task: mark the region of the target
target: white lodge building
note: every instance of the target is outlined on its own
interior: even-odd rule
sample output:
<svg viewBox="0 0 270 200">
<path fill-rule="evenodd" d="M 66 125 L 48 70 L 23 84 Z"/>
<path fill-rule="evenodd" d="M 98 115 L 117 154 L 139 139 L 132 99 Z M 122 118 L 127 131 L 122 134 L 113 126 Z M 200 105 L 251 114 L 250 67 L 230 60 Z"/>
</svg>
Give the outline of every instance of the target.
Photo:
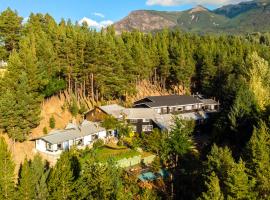
<svg viewBox="0 0 270 200">
<path fill-rule="evenodd" d="M 106 129 L 102 127 L 97 123 L 90 122 L 85 120 L 80 126 L 74 125 L 75 124 L 70 124 L 63 130 L 55 130 L 48 134 L 35 140 L 36 149 L 41 152 L 43 153 L 52 154 L 60 154 L 62 151 L 71 149 L 72 146 L 76 146 L 79 148 L 83 148 L 92 144 L 98 139 L 106 139 L 107 135 Z"/>
</svg>

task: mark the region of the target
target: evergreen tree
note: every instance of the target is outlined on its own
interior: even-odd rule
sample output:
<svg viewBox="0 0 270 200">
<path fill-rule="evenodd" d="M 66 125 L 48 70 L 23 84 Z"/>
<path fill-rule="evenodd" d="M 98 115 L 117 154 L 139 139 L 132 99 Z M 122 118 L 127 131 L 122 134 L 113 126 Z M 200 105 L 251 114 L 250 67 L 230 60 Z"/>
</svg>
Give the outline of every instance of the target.
<svg viewBox="0 0 270 200">
<path fill-rule="evenodd" d="M 212 174 L 208 177 L 208 181 L 205 183 L 207 188 L 207 191 L 203 193 L 201 198 L 198 199 L 202 200 L 223 200 L 224 198 L 224 197 L 221 190 L 219 182 L 219 179 L 213 171 Z"/>
<path fill-rule="evenodd" d="M 252 136 L 248 144 L 247 149 L 248 154 L 249 158 L 249 167 L 251 168 L 253 177 L 257 178 L 256 179 L 256 192 L 257 190 L 261 198 L 268 198 L 270 195 L 270 165 L 269 167 L 270 159 L 270 132 L 268 128 L 264 122 L 260 122 L 259 127 L 254 129 Z"/>
<path fill-rule="evenodd" d="M 250 178 L 246 172 L 247 170 L 245 166 L 245 163 L 241 160 L 240 159 L 239 163 L 234 164 L 232 168 L 227 172 L 227 177 L 225 182 L 225 188 L 227 199 L 256 199 L 256 192 L 253 191 L 255 180 L 251 179 Z"/>
<path fill-rule="evenodd" d="M 13 50 L 18 49 L 18 44 L 21 36 L 22 22 L 23 18 L 19 16 L 18 15 L 16 11 L 13 11 L 9 8 L 6 9 L 6 10 L 1 13 L 0 18 L 0 41 L 3 41 L 5 45 L 6 50 L 10 53 Z"/>
<path fill-rule="evenodd" d="M 31 200 L 34 199 L 35 195 L 35 185 L 33 179 L 37 177 L 32 176 L 34 175 L 31 170 L 29 161 L 26 158 L 21 166 L 19 177 L 18 192 L 17 199 L 27 200 Z"/>
<path fill-rule="evenodd" d="M 14 169 L 15 171 L 15 165 L 12 159 L 12 157 L 4 138 L 2 137 L 0 137 L 0 199 L 3 199 L 10 200 L 14 199 L 15 187 L 15 174 Z"/>
<path fill-rule="evenodd" d="M 83 172 L 77 183 L 77 189 L 76 187 L 78 197 L 76 198 L 84 200 L 89 199 L 110 199 L 115 195 L 114 193 L 114 189 L 113 180 L 111 176 L 112 175 L 110 172 L 109 167 L 113 167 L 114 166 L 109 166 L 106 164 L 96 163 L 92 161 L 88 161 L 84 167 Z"/>
<path fill-rule="evenodd" d="M 70 154 L 69 152 L 65 152 L 61 154 L 60 158 L 57 162 L 55 167 L 52 170 L 49 176 L 48 183 L 48 187 L 49 195 L 50 193 L 49 199 L 56 200 L 62 199 L 63 200 L 72 199 L 70 198 L 74 195 L 73 186 L 74 188 L 73 183 L 74 178 L 72 166 L 70 159 Z"/>
<path fill-rule="evenodd" d="M 206 162 L 207 167 L 207 171 L 209 171 L 209 175 L 211 172 L 215 172 L 215 174 L 219 177 L 220 183 L 220 184 L 223 184 L 226 179 L 227 175 L 227 172 L 231 170 L 231 169 L 235 163 L 233 158 L 232 155 L 231 151 L 228 147 L 222 148 L 221 148 L 214 144 L 209 154 L 208 156 L 207 154 L 207 164 Z M 220 186 L 222 187 L 224 185 Z"/>
<path fill-rule="evenodd" d="M 47 199 L 48 195 L 47 181 L 49 172 L 50 171 L 46 165 L 42 160 L 41 156 L 40 155 L 36 155 L 30 163 L 30 167 L 32 178 L 33 187 L 34 193 L 34 199 L 38 200 Z"/>
</svg>

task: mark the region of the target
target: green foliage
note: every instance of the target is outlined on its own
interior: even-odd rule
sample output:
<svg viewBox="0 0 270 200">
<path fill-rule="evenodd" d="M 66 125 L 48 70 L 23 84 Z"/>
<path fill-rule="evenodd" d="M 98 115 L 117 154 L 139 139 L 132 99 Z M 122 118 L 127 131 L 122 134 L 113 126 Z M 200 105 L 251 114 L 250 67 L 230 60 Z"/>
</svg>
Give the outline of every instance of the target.
<svg viewBox="0 0 270 200">
<path fill-rule="evenodd" d="M 78 115 L 79 111 L 79 109 L 77 101 L 75 98 L 73 98 L 69 106 L 69 110 L 73 117 L 76 117 Z"/>
<path fill-rule="evenodd" d="M 158 129 L 154 129 L 152 133 L 150 134 L 144 134 L 143 137 L 143 146 L 146 150 L 154 153 L 163 158 L 161 159 L 165 159 L 167 156 L 168 149 L 167 138 L 168 138 L 167 133 L 159 131 Z"/>
<path fill-rule="evenodd" d="M 69 152 L 64 152 L 66 153 L 62 153 L 60 158 L 56 164 L 56 165 L 52 170 L 49 176 L 48 189 L 50 196 L 49 200 L 50 199 L 57 200 L 60 196 L 61 198 L 62 199 L 70 199 L 74 194 L 73 186 L 74 176 L 74 172 L 72 167 L 71 158 Z"/>
<path fill-rule="evenodd" d="M 227 177 L 225 183 L 224 181 L 226 194 L 227 195 L 227 199 L 256 199 L 255 197 L 256 192 L 253 191 L 254 186 L 255 184 L 254 180 L 250 179 L 247 173 L 247 170 L 243 161 L 241 160 L 240 159 L 239 163 L 234 164 L 231 169 L 227 172 Z"/>
<path fill-rule="evenodd" d="M 48 134 L 48 131 L 47 127 L 44 127 L 43 130 L 43 134 L 46 135 Z"/>
<path fill-rule="evenodd" d="M 12 159 L 11 153 L 8 149 L 8 147 L 4 138 L 2 137 L 0 137 L 0 199 L 13 199 L 15 194 L 15 165 L 13 160 Z"/>
<path fill-rule="evenodd" d="M 207 183 L 208 191 L 211 185 L 212 191 L 214 186 L 210 184 L 214 184 L 214 182 L 210 183 L 215 180 L 215 184 L 215 189 L 221 190 L 219 196 L 223 194 L 225 199 L 256 199 L 257 193 L 254 189 L 256 180 L 249 175 L 249 171 L 246 167 L 242 159 L 241 158 L 237 164 L 232 156 L 232 154 L 228 147 L 220 148 L 214 145 L 211 150 L 210 154 L 207 157 L 207 171 L 212 174 L 215 173 L 213 178 L 208 185 Z M 204 193 L 203 197 L 207 197 L 207 196 L 212 194 L 208 192 Z M 219 181 L 220 188 L 217 187 L 218 179 Z"/>
<path fill-rule="evenodd" d="M 222 194 L 219 182 L 219 179 L 213 171 L 212 174 L 208 177 L 208 181 L 205 183 L 207 188 L 207 191 L 203 193 L 201 198 L 198 199 L 202 200 L 223 200 L 224 198 L 223 194 Z"/>
<path fill-rule="evenodd" d="M 1 13 L 0 18 L 0 41 L 2 41 L 4 42 L 5 48 L 9 53 L 13 50 L 14 50 L 18 49 L 18 45 L 21 35 L 22 26 L 22 22 L 23 18 L 19 16 L 18 16 L 17 12 L 13 11 L 9 8 L 7 9 Z"/>
<path fill-rule="evenodd" d="M 161 170 L 162 165 L 161 161 L 159 157 L 156 157 L 152 163 L 151 164 L 151 170 L 154 172 L 159 172 L 160 168 Z"/>
<path fill-rule="evenodd" d="M 258 128 L 255 128 L 253 132 L 252 136 L 247 146 L 248 160 L 248 164 L 251 170 L 252 170 L 252 174 L 256 179 L 256 191 L 260 194 L 260 198 L 269 197 L 270 195 L 270 168 L 269 164 L 270 160 L 270 133 L 269 129 L 265 123 L 261 121 L 259 124 Z"/>
<path fill-rule="evenodd" d="M 120 186 L 121 188 L 121 183 L 119 179 L 115 178 L 119 172 L 113 165 L 108 165 L 107 163 L 103 164 L 88 161 L 84 166 L 82 175 L 81 175 L 76 184 L 77 198 L 78 199 L 117 199 L 118 193 L 121 194 L 121 191 L 119 191 Z"/>
<path fill-rule="evenodd" d="M 55 120 L 54 116 L 51 116 L 49 120 L 49 125 L 51 129 L 54 129 L 56 124 L 54 123 L 56 123 Z"/>
<path fill-rule="evenodd" d="M 93 148 L 96 149 L 102 147 L 104 145 L 104 141 L 101 139 L 99 139 L 93 143 Z"/>
<path fill-rule="evenodd" d="M 83 105 L 80 105 L 79 114 L 81 115 L 85 114 L 88 110 L 85 104 L 81 104 Z"/>
<path fill-rule="evenodd" d="M 174 123 L 171 129 L 170 134 L 170 144 L 172 153 L 178 154 L 179 155 L 183 155 L 185 154 L 193 148 L 194 148 L 194 142 L 193 144 L 192 134 L 194 130 L 194 122 L 192 121 L 188 121 L 182 120 L 178 118 L 175 118 Z"/>
<path fill-rule="evenodd" d="M 37 178 L 33 176 L 35 174 L 31 173 L 30 163 L 26 158 L 21 166 L 19 177 L 18 192 L 18 197 L 21 197 L 18 199 L 22 199 L 26 200 L 30 199 L 34 199 L 35 195 L 35 187 L 34 178 Z"/>
<path fill-rule="evenodd" d="M 119 121 L 115 118 L 112 116 L 106 116 L 104 120 L 103 120 L 101 124 L 102 126 L 103 127 L 107 130 L 113 130 L 117 129 L 117 128 L 119 125 Z"/>
</svg>

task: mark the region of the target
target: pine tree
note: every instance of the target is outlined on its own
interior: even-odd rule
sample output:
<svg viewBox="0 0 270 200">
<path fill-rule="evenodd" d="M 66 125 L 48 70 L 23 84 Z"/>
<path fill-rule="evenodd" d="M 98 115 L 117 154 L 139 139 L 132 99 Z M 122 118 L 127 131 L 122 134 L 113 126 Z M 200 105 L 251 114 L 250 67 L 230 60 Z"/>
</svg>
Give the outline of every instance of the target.
<svg viewBox="0 0 270 200">
<path fill-rule="evenodd" d="M 0 199 L 3 199 L 10 200 L 14 199 L 15 187 L 15 174 L 14 169 L 15 171 L 15 165 L 12 159 L 12 157 L 4 138 L 2 137 L 0 137 Z"/>
<path fill-rule="evenodd" d="M 110 166 L 107 164 L 97 163 L 92 161 L 88 161 L 85 165 L 82 173 L 76 184 L 77 198 L 86 200 L 89 199 L 112 199 L 112 198 L 115 194 L 116 187 L 115 189 L 114 185 L 114 179 L 110 169 L 108 169 L 115 166 Z"/>
<path fill-rule="evenodd" d="M 19 40 L 21 36 L 22 22 L 23 18 L 19 16 L 18 15 L 16 11 L 13 11 L 9 8 L 6 9 L 6 10 L 1 13 L 0 18 L 0 41 L 4 41 L 5 46 L 6 50 L 10 53 L 13 50 L 18 49 L 18 46 Z"/>
<path fill-rule="evenodd" d="M 247 149 L 248 154 L 249 158 L 249 162 L 248 164 L 252 171 L 252 175 L 256 178 L 256 192 L 257 190 L 261 198 L 265 198 L 270 196 L 270 165 L 269 167 L 270 159 L 270 133 L 269 129 L 265 123 L 264 122 L 260 122 L 258 128 L 255 128 L 253 132 L 252 136 L 248 144 Z"/>
<path fill-rule="evenodd" d="M 65 200 L 70 199 L 74 195 L 73 190 L 73 182 L 74 178 L 73 171 L 70 159 L 70 155 L 69 152 L 65 152 L 61 154 L 60 158 L 57 162 L 56 165 L 52 170 L 49 176 L 48 183 L 48 187 L 49 195 L 50 193 L 49 199 L 54 200 L 58 200 L 60 199 Z"/>
<path fill-rule="evenodd" d="M 234 164 L 232 168 L 227 172 L 227 177 L 224 183 L 225 183 L 225 188 L 227 199 L 256 199 L 256 194 L 253 190 L 255 184 L 255 180 L 251 179 L 250 178 L 246 172 L 247 170 L 245 166 L 245 163 L 241 160 L 240 159 L 239 163 Z"/>
<path fill-rule="evenodd" d="M 17 198 L 17 199 L 28 200 L 34 199 L 35 195 L 35 184 L 33 179 L 37 177 L 34 177 L 33 175 L 30 167 L 30 163 L 26 158 L 21 166 L 19 177 L 18 191 Z"/>
<path fill-rule="evenodd" d="M 42 160 L 41 156 L 36 154 L 32 161 L 31 159 L 30 166 L 30 168 L 32 176 L 32 180 L 34 193 L 34 199 L 38 200 L 47 199 L 48 195 L 47 181 L 49 172 L 49 170 L 48 168 Z"/>
<path fill-rule="evenodd" d="M 37 65 L 37 61 L 35 51 L 35 47 L 34 38 L 30 37 L 26 37 L 21 41 L 20 45 L 21 49 L 19 54 L 15 52 L 10 56 L 10 61 L 8 67 L 8 72 L 5 76 L 3 80 L 3 88 L 2 93 L 0 96 L 0 114 L 0 125 L 8 134 L 12 138 L 19 141 L 22 141 L 26 139 L 32 129 L 36 127 L 39 123 L 40 117 L 40 105 L 42 98 L 40 91 L 42 90 L 43 84 L 40 74 L 41 73 L 38 69 Z"/>
<path fill-rule="evenodd" d="M 207 191 L 202 194 L 202 197 L 198 198 L 201 200 L 223 200 L 224 198 L 224 197 L 221 190 L 219 182 L 219 178 L 216 176 L 215 172 L 211 172 L 213 173 L 208 177 L 208 181 L 205 183 L 207 188 Z"/>
<path fill-rule="evenodd" d="M 206 162 L 207 167 L 207 171 L 209 171 L 209 173 L 214 172 L 219 178 L 221 182 L 221 184 L 223 184 L 227 176 L 227 172 L 231 170 L 231 169 L 235 163 L 233 157 L 232 158 L 232 153 L 228 147 L 222 148 L 221 148 L 214 144 L 209 154 L 208 156 L 207 154 L 207 164 Z"/>
</svg>

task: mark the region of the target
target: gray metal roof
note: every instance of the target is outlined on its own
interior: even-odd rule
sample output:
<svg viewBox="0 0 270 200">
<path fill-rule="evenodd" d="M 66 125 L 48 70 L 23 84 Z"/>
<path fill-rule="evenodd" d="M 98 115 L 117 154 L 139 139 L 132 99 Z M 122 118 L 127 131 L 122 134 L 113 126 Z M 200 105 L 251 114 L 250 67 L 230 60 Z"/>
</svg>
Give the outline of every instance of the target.
<svg viewBox="0 0 270 200">
<path fill-rule="evenodd" d="M 47 135 L 40 138 L 52 144 L 56 144 L 71 140 L 73 140 L 77 138 L 80 138 L 80 135 L 78 130 L 74 130 L 68 129 L 70 130 L 57 130 L 53 131 Z"/>
<path fill-rule="evenodd" d="M 151 108 L 152 107 L 172 106 L 184 105 L 197 104 L 202 104 L 202 102 L 196 98 L 192 96 L 184 95 L 168 95 L 166 96 L 150 96 L 143 99 L 134 103 L 134 105 L 138 105 L 143 104 Z"/>
<path fill-rule="evenodd" d="M 100 106 L 99 108 L 106 113 L 113 116 L 113 117 L 118 118 L 119 118 L 121 114 L 125 108 L 117 104 L 111 104 L 113 105 Z"/>
<path fill-rule="evenodd" d="M 106 130 L 105 128 L 101 127 L 98 123 L 90 122 L 86 120 L 80 125 L 82 126 L 75 126 L 74 123 L 72 127 L 70 123 L 67 127 L 67 129 L 61 130 L 55 130 L 51 132 L 47 135 L 40 138 L 38 139 L 42 139 L 52 144 L 58 144 L 67 141 L 82 138 L 82 137 L 98 133 Z"/>
<path fill-rule="evenodd" d="M 205 105 L 217 105 L 220 104 L 216 101 L 212 99 L 200 99 L 201 102 Z"/>
<path fill-rule="evenodd" d="M 100 123 L 96 123 L 85 120 L 81 125 L 80 130 L 80 134 L 82 137 L 85 136 L 93 134 L 107 130 L 105 128 L 101 127 Z"/>
<path fill-rule="evenodd" d="M 129 119 L 154 119 L 158 114 L 153 110 L 155 109 L 147 108 L 128 108 L 124 110 L 123 109 L 123 113 L 124 113 L 126 118 Z"/>
</svg>

